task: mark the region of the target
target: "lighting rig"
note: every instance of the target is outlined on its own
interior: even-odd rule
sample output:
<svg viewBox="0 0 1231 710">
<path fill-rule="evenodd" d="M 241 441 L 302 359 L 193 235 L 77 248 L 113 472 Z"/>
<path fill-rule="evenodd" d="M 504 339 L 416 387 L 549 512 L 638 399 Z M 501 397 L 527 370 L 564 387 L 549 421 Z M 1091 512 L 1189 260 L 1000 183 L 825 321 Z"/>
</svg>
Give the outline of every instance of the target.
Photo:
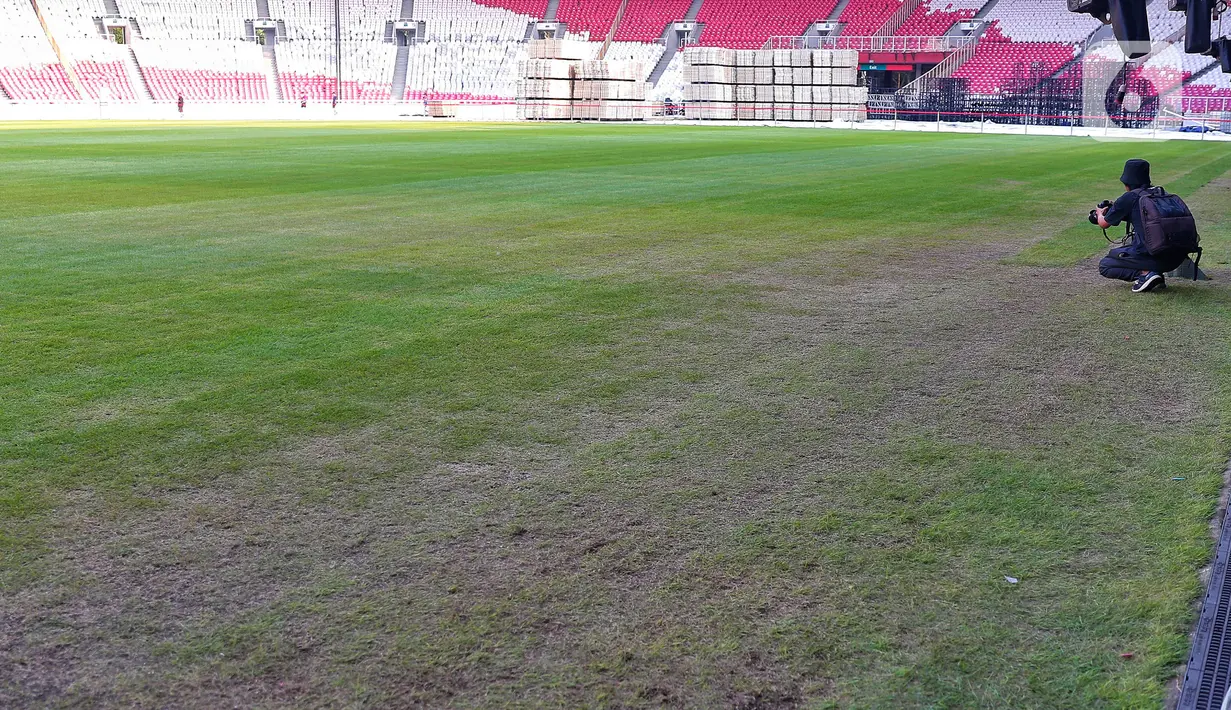
<svg viewBox="0 0 1231 710">
<path fill-rule="evenodd" d="M 1146 8 L 1148 0 L 1068 0 L 1069 11 L 1091 16 L 1113 26 L 1114 33 L 1125 55 L 1131 60 L 1146 56 L 1150 51 L 1150 32 Z M 1168 0 L 1168 9 L 1186 14 L 1185 53 L 1202 54 L 1218 58 L 1223 73 L 1231 73 L 1231 38 L 1224 36 L 1211 40 L 1212 23 L 1228 11 L 1228 0 Z"/>
</svg>

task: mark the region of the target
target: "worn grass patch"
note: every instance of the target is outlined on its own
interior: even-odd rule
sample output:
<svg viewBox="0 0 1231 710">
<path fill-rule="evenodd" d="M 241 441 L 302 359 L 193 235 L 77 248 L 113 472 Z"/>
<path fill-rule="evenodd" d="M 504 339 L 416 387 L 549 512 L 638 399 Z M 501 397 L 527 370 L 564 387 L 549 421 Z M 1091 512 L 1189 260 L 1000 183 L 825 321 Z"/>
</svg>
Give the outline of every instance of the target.
<svg viewBox="0 0 1231 710">
<path fill-rule="evenodd" d="M 7 707 L 390 707 L 1158 707 L 1184 654 L 1228 446 L 1231 243 L 1226 222 L 1231 149 L 1211 142 L 1134 145 L 1199 214 L 1214 280 L 1141 297 L 1074 264 L 1096 252 L 1097 229 L 1070 229 L 1098 199 L 1114 193 L 1125 146 L 1069 139 L 726 128 L 557 126 L 406 127 L 402 126 L 33 128 L 0 132 L 0 404 L 0 705 Z"/>
</svg>

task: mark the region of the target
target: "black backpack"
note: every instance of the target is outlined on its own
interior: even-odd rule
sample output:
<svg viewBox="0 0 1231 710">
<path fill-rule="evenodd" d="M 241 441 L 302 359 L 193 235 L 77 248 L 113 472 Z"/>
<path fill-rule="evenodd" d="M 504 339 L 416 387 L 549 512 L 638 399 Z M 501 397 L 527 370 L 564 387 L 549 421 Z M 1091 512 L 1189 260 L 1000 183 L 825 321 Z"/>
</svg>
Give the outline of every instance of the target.
<svg viewBox="0 0 1231 710">
<path fill-rule="evenodd" d="M 1139 207 L 1141 211 L 1143 233 L 1140 238 L 1150 255 L 1197 254 L 1195 264 L 1199 264 L 1202 251 L 1194 217 L 1184 201 L 1177 195 L 1168 193 L 1160 186 L 1134 190 L 1139 196 Z"/>
</svg>

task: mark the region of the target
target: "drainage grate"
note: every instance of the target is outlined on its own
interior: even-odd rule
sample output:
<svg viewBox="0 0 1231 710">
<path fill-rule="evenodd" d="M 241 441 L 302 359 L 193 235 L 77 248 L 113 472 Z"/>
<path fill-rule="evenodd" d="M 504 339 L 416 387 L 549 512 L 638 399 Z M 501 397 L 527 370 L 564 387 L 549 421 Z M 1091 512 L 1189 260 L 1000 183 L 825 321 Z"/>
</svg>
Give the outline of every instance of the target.
<svg viewBox="0 0 1231 710">
<path fill-rule="evenodd" d="M 1231 514 L 1226 514 L 1223 521 L 1208 589 L 1203 602 L 1199 621 L 1184 680 L 1182 694 L 1176 710 L 1220 710 L 1231 683 L 1231 581 L 1228 577 L 1228 563 L 1231 556 Z"/>
</svg>

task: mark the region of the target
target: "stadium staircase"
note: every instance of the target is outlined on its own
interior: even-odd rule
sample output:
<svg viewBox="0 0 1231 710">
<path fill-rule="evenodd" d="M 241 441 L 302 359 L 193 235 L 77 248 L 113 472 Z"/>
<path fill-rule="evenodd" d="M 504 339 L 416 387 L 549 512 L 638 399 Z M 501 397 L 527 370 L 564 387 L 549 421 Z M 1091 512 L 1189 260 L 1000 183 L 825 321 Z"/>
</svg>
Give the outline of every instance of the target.
<svg viewBox="0 0 1231 710">
<path fill-rule="evenodd" d="M 115 0 L 104 0 L 103 5 L 108 15 L 113 16 L 119 16 L 120 12 Z"/>
<path fill-rule="evenodd" d="M 256 4 L 258 16 L 259 19 L 272 19 L 269 8 L 268 0 L 256 0 Z"/>
<path fill-rule="evenodd" d="M 837 22 L 848 5 L 851 0 L 839 0 L 839 1 L 825 19 L 828 22 Z"/>
<path fill-rule="evenodd" d="M 894 12 L 881 28 L 874 33 L 874 36 L 892 36 L 898 31 L 915 12 L 924 0 L 906 0 L 900 8 Z"/>
<path fill-rule="evenodd" d="M 134 50 L 130 43 L 127 47 L 127 53 L 128 61 L 124 62 L 126 72 L 130 83 L 133 87 L 137 95 L 139 101 L 147 102 L 153 100 L 153 95 L 145 78 Z"/>
<path fill-rule="evenodd" d="M 988 15 L 994 8 L 998 2 L 998 0 L 988 0 L 974 16 L 974 19 L 982 19 Z"/>
<path fill-rule="evenodd" d="M 678 32 L 667 31 L 670 28 L 664 27 L 662 38 L 666 49 L 648 77 L 648 84 L 656 87 L 680 48 Z M 683 19 L 688 22 L 696 22 L 703 4 L 703 0 L 692 0 Z"/>
<path fill-rule="evenodd" d="M 547 8 L 544 13 L 544 21 L 553 22 L 557 20 L 560 0 L 548 0 Z"/>
<path fill-rule="evenodd" d="M 283 101 L 284 99 L 278 67 L 275 45 L 266 45 L 262 47 L 262 53 L 266 63 L 266 69 L 265 76 L 267 92 L 270 101 L 279 102 Z"/>
<path fill-rule="evenodd" d="M 395 64 L 392 82 L 392 91 L 391 95 L 394 103 L 403 103 L 405 98 L 405 90 L 410 49 L 409 45 L 399 45 L 397 48 L 397 53 L 395 57 Z"/>
<path fill-rule="evenodd" d="M 394 61 L 395 62 L 391 87 L 391 98 L 394 103 L 403 103 L 405 99 L 405 90 L 409 64 L 410 47 L 399 44 L 397 50 Z M 408 19 L 414 16 L 413 0 L 401 0 L 399 19 Z"/>
</svg>

